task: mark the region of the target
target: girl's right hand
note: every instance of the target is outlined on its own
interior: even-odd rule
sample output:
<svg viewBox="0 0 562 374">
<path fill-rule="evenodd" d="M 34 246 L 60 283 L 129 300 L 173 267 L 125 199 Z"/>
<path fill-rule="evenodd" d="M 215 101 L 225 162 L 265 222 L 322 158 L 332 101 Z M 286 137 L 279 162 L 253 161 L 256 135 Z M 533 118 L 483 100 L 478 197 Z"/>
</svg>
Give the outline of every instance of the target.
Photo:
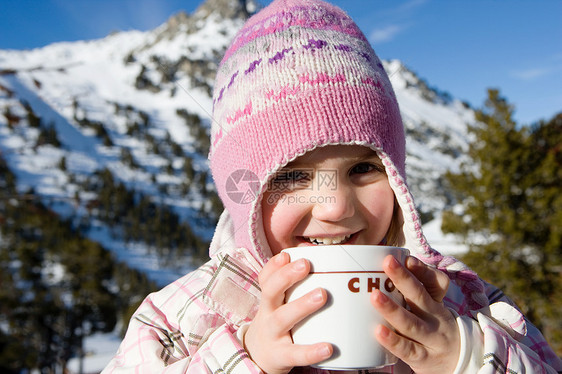
<svg viewBox="0 0 562 374">
<path fill-rule="evenodd" d="M 327 300 L 327 292 L 323 289 L 319 288 L 296 300 L 285 304 L 285 292 L 293 285 L 307 276 L 310 271 L 310 265 L 308 261 L 302 259 L 291 263 L 288 254 L 282 252 L 271 258 L 259 274 L 259 283 L 262 291 L 259 310 L 247 331 L 244 340 L 244 347 L 254 362 L 265 372 L 269 374 L 288 373 L 294 366 L 308 366 L 329 358 L 334 351 L 330 343 L 319 343 L 311 345 L 294 345 L 289 331 L 297 323 L 323 306 Z"/>
</svg>

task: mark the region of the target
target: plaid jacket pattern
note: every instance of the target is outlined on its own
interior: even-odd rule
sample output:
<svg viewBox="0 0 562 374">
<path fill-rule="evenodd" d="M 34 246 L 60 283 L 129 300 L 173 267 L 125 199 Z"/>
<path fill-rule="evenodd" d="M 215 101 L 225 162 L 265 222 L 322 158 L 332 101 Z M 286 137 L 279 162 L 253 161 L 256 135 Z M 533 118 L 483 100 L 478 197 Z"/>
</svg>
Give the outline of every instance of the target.
<svg viewBox="0 0 562 374">
<path fill-rule="evenodd" d="M 251 321 L 255 315 L 259 304 L 260 290 L 257 280 L 260 267 L 247 250 L 232 248 L 213 257 L 209 262 L 159 291 L 148 296 L 132 317 L 125 337 L 117 353 L 102 373 L 107 374 L 136 373 L 142 374 L 155 373 L 183 373 L 190 374 L 211 373 L 216 374 L 261 373 L 260 369 L 251 359 L 244 349 L 239 336 L 240 328 Z M 488 286 L 487 294 L 491 304 L 489 310 L 472 313 L 471 320 L 479 327 L 484 352 L 477 369 L 469 371 L 480 374 L 507 373 L 560 373 L 562 369 L 561 361 L 547 344 L 540 332 L 515 309 L 505 295 L 492 286 Z M 463 293 L 452 282 L 445 300 L 447 306 L 464 316 L 469 315 Z M 396 366 L 370 371 L 364 370 L 353 373 L 412 373 L 411 369 L 400 361 Z M 305 373 L 326 374 L 330 371 L 309 368 L 295 368 L 291 373 Z"/>
</svg>

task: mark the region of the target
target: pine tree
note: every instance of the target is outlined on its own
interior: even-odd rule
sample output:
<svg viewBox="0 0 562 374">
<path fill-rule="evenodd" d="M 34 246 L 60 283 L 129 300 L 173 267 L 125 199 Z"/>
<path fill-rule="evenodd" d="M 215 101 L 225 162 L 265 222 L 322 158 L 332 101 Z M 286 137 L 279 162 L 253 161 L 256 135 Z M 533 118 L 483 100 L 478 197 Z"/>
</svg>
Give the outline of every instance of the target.
<svg viewBox="0 0 562 374">
<path fill-rule="evenodd" d="M 137 271 L 128 268 L 126 264 L 116 262 L 110 252 L 104 249 L 101 245 L 83 237 L 70 220 L 64 220 L 48 209 L 31 191 L 24 196 L 17 192 L 15 177 L 4 160 L 0 156 L 0 186 L 4 194 L 0 199 L 0 290 L 0 372 L 14 373 L 27 372 L 33 369 L 43 372 L 54 372 L 54 368 L 63 365 L 73 355 L 78 354 L 83 337 L 98 331 L 109 332 L 116 326 L 118 318 L 125 327 L 132 312 L 145 295 L 156 289 L 155 285 Z M 109 171 L 100 171 L 100 178 L 106 183 L 114 184 Z M 116 184 L 116 202 L 128 197 Z"/>
<path fill-rule="evenodd" d="M 478 272 L 481 277 L 500 288 L 517 303 L 527 317 L 540 328 L 558 353 L 562 353 L 562 321 L 559 314 L 562 307 L 562 217 L 562 196 L 559 189 L 562 184 L 562 113 L 547 123 L 541 122 L 531 127 L 520 127 L 513 119 L 514 108 L 500 94 L 498 90 L 489 90 L 485 107 L 475 113 L 479 124 L 468 128 L 474 139 L 469 148 L 470 163 L 462 164 L 460 174 L 448 173 L 446 178 L 462 208 L 444 212 L 442 231 L 463 234 L 471 250 L 462 259 Z"/>
</svg>

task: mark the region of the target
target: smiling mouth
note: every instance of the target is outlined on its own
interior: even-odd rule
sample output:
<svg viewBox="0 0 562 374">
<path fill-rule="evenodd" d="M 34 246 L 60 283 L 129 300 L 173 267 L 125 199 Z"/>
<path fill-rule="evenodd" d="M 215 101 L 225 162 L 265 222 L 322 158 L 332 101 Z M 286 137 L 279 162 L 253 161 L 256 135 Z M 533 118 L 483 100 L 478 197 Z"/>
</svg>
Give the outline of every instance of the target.
<svg viewBox="0 0 562 374">
<path fill-rule="evenodd" d="M 302 239 L 306 242 L 310 243 L 314 245 L 326 245 L 343 244 L 348 243 L 351 239 L 355 237 L 355 234 L 349 234 L 349 235 L 330 237 L 309 237 L 303 236 Z"/>
</svg>

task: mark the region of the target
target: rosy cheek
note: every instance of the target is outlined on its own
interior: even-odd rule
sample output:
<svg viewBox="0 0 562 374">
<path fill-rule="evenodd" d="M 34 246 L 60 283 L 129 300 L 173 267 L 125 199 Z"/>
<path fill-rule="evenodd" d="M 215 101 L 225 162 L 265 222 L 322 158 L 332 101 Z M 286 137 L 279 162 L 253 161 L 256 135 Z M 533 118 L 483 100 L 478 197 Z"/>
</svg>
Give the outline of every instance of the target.
<svg viewBox="0 0 562 374">
<path fill-rule="evenodd" d="M 369 202 L 364 205 L 367 210 L 367 214 L 370 218 L 372 225 L 383 226 L 390 222 L 392 218 L 394 207 L 394 194 L 388 185 L 383 185 L 379 188 L 373 189 L 361 197 L 365 200 L 361 201 Z"/>
<path fill-rule="evenodd" d="M 269 246 L 274 255 L 280 252 L 281 250 L 290 245 L 293 236 L 294 220 L 291 209 L 287 209 L 286 204 L 282 204 L 280 201 L 275 204 L 262 207 L 264 230 Z"/>
</svg>

